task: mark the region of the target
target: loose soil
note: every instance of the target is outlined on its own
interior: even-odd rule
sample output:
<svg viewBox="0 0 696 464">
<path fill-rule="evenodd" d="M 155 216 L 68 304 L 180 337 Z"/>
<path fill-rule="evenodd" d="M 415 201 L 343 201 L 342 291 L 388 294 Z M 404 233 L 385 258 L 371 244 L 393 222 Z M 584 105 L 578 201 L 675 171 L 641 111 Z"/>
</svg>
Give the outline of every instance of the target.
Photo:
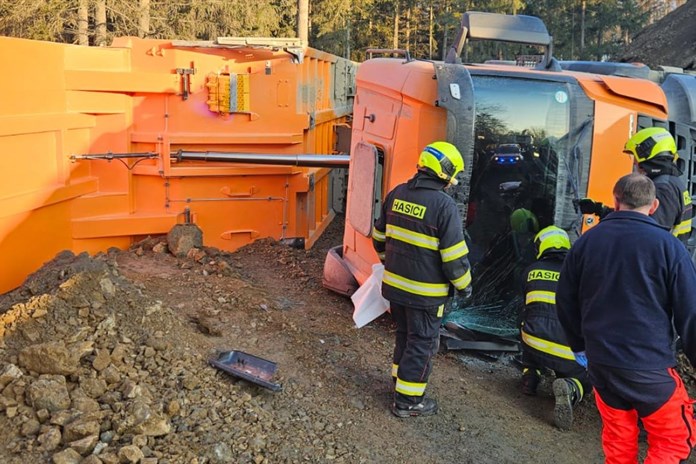
<svg viewBox="0 0 696 464">
<path fill-rule="evenodd" d="M 292 249 L 266 238 L 230 254 L 211 249 L 192 250 L 185 259 L 167 253 L 165 238 L 148 239 L 125 251 L 114 251 L 93 257 L 63 253 L 32 276 L 16 291 L 0 296 L 2 347 L 0 351 L 0 463 L 116 463 L 139 462 L 146 464 L 187 463 L 555 463 L 582 464 L 602 462 L 599 417 L 591 396 L 579 407 L 572 430 L 564 433 L 553 426 L 553 402 L 549 378 L 543 382 L 538 397 L 526 397 L 519 392 L 519 370 L 509 355 L 496 359 L 463 352 L 438 353 L 428 392 L 439 400 L 440 413 L 433 417 L 398 419 L 389 412 L 393 388 L 390 373 L 394 326 L 387 315 L 359 330 L 352 323 L 352 302 L 321 287 L 322 268 L 327 249 L 341 242 L 343 222 L 338 218 L 311 250 Z M 215 369 L 207 361 L 218 353 L 235 349 L 276 363 L 277 370 L 270 381 L 282 384 L 282 391 L 274 392 Z"/>
</svg>

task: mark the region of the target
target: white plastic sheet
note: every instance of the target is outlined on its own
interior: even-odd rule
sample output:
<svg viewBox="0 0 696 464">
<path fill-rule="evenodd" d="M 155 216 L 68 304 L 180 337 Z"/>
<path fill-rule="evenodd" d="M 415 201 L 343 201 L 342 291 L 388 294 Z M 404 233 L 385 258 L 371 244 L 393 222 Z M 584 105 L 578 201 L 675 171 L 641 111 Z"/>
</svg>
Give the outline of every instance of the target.
<svg viewBox="0 0 696 464">
<path fill-rule="evenodd" d="M 384 267 L 382 264 L 376 264 L 372 266 L 372 274 L 351 297 L 355 308 L 353 315 L 353 319 L 357 327 L 360 328 L 372 321 L 388 310 L 389 304 L 387 300 L 382 297 L 381 290 Z"/>
</svg>

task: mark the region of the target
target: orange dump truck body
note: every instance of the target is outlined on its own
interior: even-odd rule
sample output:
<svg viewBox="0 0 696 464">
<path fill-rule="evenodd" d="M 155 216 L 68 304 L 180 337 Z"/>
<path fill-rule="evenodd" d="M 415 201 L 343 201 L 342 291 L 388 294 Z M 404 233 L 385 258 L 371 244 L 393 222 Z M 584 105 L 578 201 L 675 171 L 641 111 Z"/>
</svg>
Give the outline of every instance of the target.
<svg viewBox="0 0 696 464">
<path fill-rule="evenodd" d="M 332 219 L 329 167 L 214 162 L 176 158 L 180 152 L 223 152 L 282 155 L 336 154 L 336 129 L 345 126 L 352 109 L 354 63 L 293 42 L 220 39 L 214 42 L 184 42 L 127 38 L 117 39 L 111 47 L 95 48 L 0 37 L 0 58 L 14 66 L 0 76 L 4 94 L 0 107 L 0 293 L 16 287 L 28 275 L 63 249 L 93 253 L 115 247 L 124 248 L 145 236 L 167 233 L 172 226 L 189 218 L 203 230 L 203 244 L 231 251 L 261 237 L 292 240 L 309 248 Z"/>
</svg>

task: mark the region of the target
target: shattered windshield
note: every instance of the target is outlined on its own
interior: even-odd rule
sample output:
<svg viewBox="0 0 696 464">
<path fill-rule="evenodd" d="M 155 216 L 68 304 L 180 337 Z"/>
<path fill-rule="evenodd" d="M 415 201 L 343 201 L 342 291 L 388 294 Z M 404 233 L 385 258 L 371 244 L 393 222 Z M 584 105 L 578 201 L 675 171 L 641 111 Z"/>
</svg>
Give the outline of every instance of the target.
<svg viewBox="0 0 696 464">
<path fill-rule="evenodd" d="M 579 217 L 571 204 L 586 188 L 591 138 L 592 104 L 575 83 L 508 78 L 497 76 L 473 75 L 476 112 L 474 157 L 466 220 L 474 289 L 473 300 L 467 307 L 450 314 L 448 319 L 460 322 L 470 329 L 507 337 L 516 337 L 518 312 L 522 308 L 523 270 L 536 259 L 533 240 L 539 229 L 555 224 L 571 232 Z"/>
</svg>

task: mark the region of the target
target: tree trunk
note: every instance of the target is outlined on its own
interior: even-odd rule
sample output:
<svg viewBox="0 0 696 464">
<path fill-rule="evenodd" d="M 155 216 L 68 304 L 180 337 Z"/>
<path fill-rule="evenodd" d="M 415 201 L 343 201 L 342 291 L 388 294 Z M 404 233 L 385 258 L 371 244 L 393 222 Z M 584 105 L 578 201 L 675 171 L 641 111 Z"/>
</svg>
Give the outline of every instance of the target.
<svg viewBox="0 0 696 464">
<path fill-rule="evenodd" d="M 308 46 L 309 16 L 309 0 L 298 0 L 297 28 L 297 35 L 300 39 L 303 45 Z"/>
<path fill-rule="evenodd" d="M 410 51 L 411 33 L 411 21 L 412 9 L 410 5 L 408 6 L 406 13 L 406 35 L 405 40 L 406 44 L 405 48 Z"/>
<path fill-rule="evenodd" d="M 352 16 L 352 2 L 348 8 L 348 12 L 346 20 L 346 41 L 345 54 L 345 58 L 350 60 L 351 52 L 351 38 Z"/>
<path fill-rule="evenodd" d="M 433 36 L 434 22 L 434 16 L 433 9 L 432 0 L 431 1 L 429 11 L 429 59 L 432 60 L 433 58 L 433 48 L 434 40 Z"/>
<path fill-rule="evenodd" d="M 80 0 L 78 7 L 78 45 L 89 45 L 88 26 L 88 0 Z"/>
<path fill-rule="evenodd" d="M 448 51 L 448 22 L 443 20 L 443 34 L 442 55 L 441 59 L 444 61 L 447 55 Z M 448 16 L 450 8 L 449 7 L 449 2 L 447 2 L 445 8 L 446 17 Z"/>
<path fill-rule="evenodd" d="M 139 29 L 138 33 L 139 37 L 144 38 L 148 36 L 150 31 L 150 0 L 140 0 L 139 23 Z"/>
<path fill-rule="evenodd" d="M 398 0 L 394 2 L 395 11 L 394 13 L 393 36 L 393 48 L 398 50 L 399 38 L 399 19 L 400 13 L 399 2 Z"/>
<path fill-rule="evenodd" d="M 95 44 L 98 46 L 107 46 L 106 27 L 106 0 L 97 0 L 96 4 L 95 23 L 96 37 Z"/>
<path fill-rule="evenodd" d="M 584 57 L 585 39 L 585 28 L 586 6 L 586 0 L 581 0 L 581 9 L 580 42 L 580 57 L 582 58 Z"/>
</svg>

